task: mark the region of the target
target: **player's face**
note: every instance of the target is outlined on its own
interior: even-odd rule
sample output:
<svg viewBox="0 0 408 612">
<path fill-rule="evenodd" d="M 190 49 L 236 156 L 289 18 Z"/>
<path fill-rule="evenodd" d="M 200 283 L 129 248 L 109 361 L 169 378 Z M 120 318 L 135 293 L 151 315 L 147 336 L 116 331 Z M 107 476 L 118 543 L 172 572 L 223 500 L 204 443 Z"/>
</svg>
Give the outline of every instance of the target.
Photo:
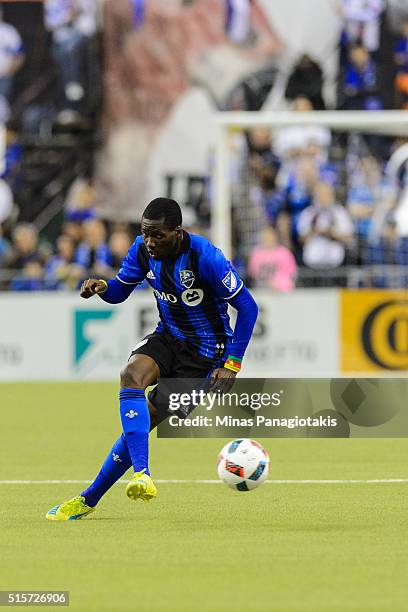
<svg viewBox="0 0 408 612">
<path fill-rule="evenodd" d="M 156 260 L 162 260 L 172 255 L 175 255 L 181 239 L 182 230 L 180 226 L 171 230 L 165 227 L 162 220 L 151 220 L 143 218 L 142 220 L 141 229 L 143 238 L 150 257 Z"/>
</svg>

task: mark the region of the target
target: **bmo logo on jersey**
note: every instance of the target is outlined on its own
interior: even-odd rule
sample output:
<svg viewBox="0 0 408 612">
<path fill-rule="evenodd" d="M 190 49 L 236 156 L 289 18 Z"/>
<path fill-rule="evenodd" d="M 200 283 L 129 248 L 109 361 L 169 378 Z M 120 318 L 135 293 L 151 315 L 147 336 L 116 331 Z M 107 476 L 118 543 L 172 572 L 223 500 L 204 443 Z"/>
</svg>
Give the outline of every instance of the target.
<svg viewBox="0 0 408 612">
<path fill-rule="evenodd" d="M 153 289 L 154 294 L 156 298 L 160 301 L 168 302 L 173 303 L 177 303 L 177 300 L 178 301 L 176 296 L 170 293 L 161 292 L 156 289 Z"/>
<path fill-rule="evenodd" d="M 204 293 L 202 289 L 195 288 L 193 289 L 187 289 L 181 294 L 181 298 L 184 304 L 191 306 L 195 306 L 201 303 L 204 297 Z M 171 293 L 161 292 L 156 289 L 152 289 L 156 298 L 160 301 L 165 302 L 169 302 L 173 304 L 178 302 L 177 296 Z"/>
<path fill-rule="evenodd" d="M 191 306 L 195 306 L 201 303 L 204 297 L 204 293 L 202 289 L 196 288 L 192 289 L 188 289 L 184 291 L 181 295 L 182 300 L 186 305 Z"/>
</svg>

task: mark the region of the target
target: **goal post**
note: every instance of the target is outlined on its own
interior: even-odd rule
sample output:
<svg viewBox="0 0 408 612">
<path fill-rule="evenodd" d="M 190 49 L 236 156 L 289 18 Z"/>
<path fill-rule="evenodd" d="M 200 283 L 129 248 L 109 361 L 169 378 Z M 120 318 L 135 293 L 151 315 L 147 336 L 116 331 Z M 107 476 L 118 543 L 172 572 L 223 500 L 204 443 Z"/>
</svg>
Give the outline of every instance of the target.
<svg viewBox="0 0 408 612">
<path fill-rule="evenodd" d="M 230 174 L 231 164 L 230 137 L 232 133 L 256 127 L 269 127 L 271 132 L 285 127 L 296 126 L 320 126 L 325 127 L 333 131 L 368 134 L 375 134 L 408 138 L 408 111 L 314 111 L 308 112 L 278 111 L 266 112 L 220 112 L 215 116 L 216 132 L 214 174 L 213 178 L 214 184 L 212 208 L 212 238 L 214 242 L 230 258 L 232 254 L 232 179 Z"/>
</svg>

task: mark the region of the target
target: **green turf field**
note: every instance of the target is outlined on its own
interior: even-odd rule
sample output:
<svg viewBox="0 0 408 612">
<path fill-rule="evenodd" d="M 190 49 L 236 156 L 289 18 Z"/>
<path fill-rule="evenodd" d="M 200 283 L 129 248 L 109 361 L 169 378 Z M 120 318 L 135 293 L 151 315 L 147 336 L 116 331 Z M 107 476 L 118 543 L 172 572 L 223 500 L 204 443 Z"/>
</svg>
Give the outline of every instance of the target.
<svg viewBox="0 0 408 612">
<path fill-rule="evenodd" d="M 72 610 L 105 611 L 137 610 L 141 612 L 202 611 L 287 611 L 407 610 L 408 582 L 408 484 L 265 484 L 256 492 L 236 493 L 219 484 L 160 484 L 158 499 L 150 504 L 133 503 L 126 498 L 123 484 L 116 485 L 87 520 L 58 523 L 47 522 L 43 516 L 50 507 L 79 493 L 81 484 L 3 484 L 4 480 L 92 479 L 120 427 L 116 385 L 78 384 L 52 384 L 0 385 L 1 428 L 0 501 L 0 590 L 70 590 Z M 408 440 L 326 440 L 262 440 L 271 455 L 271 479 L 383 479 L 408 477 Z M 215 458 L 226 440 L 164 440 L 153 438 L 151 446 L 151 474 L 158 479 L 215 479 Z"/>
</svg>

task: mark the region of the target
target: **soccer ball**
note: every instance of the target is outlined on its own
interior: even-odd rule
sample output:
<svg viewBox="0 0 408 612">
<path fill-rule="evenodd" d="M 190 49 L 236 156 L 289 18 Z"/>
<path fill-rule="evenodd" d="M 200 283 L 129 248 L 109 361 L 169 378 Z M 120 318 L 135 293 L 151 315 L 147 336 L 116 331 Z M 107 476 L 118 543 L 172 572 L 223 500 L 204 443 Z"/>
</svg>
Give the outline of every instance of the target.
<svg viewBox="0 0 408 612">
<path fill-rule="evenodd" d="M 228 487 L 241 491 L 248 491 L 256 488 L 267 479 L 269 472 L 269 455 L 258 442 L 250 439 L 238 439 L 230 442 L 222 449 L 218 457 L 217 464 L 217 469 L 219 477 Z"/>
</svg>

